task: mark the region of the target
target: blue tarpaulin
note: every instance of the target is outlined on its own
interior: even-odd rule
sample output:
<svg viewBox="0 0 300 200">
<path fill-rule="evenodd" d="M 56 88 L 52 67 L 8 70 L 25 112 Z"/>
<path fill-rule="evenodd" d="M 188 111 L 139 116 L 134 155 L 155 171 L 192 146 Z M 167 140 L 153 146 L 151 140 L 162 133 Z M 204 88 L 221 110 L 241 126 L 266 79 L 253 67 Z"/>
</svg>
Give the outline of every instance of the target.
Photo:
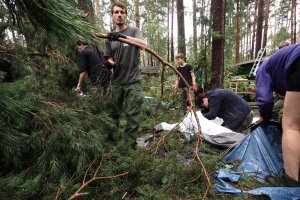
<svg viewBox="0 0 300 200">
<path fill-rule="evenodd" d="M 279 125 L 269 124 L 268 125 L 260 126 L 247 135 L 230 153 L 225 156 L 224 161 L 227 162 L 239 160 L 240 164 L 235 171 L 221 168 L 215 176 L 219 180 L 220 184 L 214 185 L 214 190 L 218 192 L 224 192 L 239 195 L 245 194 L 262 195 L 266 195 L 275 200 L 281 200 L 300 199 L 300 187 L 291 188 L 285 187 L 262 187 L 251 190 L 245 191 L 232 187 L 228 182 L 233 182 L 237 183 L 244 176 L 251 176 L 263 183 L 266 176 L 270 175 L 275 176 L 281 176 L 283 172 L 283 164 L 281 142 L 282 131 Z"/>
</svg>

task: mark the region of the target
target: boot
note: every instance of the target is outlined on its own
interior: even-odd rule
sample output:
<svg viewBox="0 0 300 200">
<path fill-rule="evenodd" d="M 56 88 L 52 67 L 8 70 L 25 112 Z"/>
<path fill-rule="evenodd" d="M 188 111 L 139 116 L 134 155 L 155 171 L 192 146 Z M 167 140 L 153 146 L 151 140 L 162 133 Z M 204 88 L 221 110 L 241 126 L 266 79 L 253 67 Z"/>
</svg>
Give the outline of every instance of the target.
<svg viewBox="0 0 300 200">
<path fill-rule="evenodd" d="M 287 175 L 286 174 L 283 174 L 283 176 L 279 177 L 270 176 L 266 176 L 265 180 L 272 185 L 276 187 L 300 187 L 300 182 L 295 180 Z"/>
</svg>

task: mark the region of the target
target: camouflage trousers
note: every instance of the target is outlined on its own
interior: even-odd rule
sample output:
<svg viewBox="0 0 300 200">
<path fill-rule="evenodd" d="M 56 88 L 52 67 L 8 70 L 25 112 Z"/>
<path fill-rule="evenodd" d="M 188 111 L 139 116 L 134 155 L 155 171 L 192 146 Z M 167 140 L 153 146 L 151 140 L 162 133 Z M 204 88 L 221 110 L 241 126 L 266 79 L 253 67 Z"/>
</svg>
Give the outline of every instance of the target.
<svg viewBox="0 0 300 200">
<path fill-rule="evenodd" d="M 112 85 L 112 99 L 113 107 L 112 116 L 115 121 L 116 125 L 118 129 L 117 133 L 113 133 L 113 138 L 116 139 L 121 135 L 119 129 L 120 121 L 120 117 L 123 110 L 125 115 L 126 124 L 124 129 L 125 139 L 131 142 L 135 142 L 137 135 L 141 119 L 141 110 L 144 99 L 144 96 L 141 83 L 140 81 L 134 83 L 126 85 Z"/>
<path fill-rule="evenodd" d="M 248 129 L 253 120 L 253 112 L 251 111 L 246 117 L 242 124 L 235 130 L 235 132 L 242 133 L 248 133 L 249 131 Z"/>
</svg>

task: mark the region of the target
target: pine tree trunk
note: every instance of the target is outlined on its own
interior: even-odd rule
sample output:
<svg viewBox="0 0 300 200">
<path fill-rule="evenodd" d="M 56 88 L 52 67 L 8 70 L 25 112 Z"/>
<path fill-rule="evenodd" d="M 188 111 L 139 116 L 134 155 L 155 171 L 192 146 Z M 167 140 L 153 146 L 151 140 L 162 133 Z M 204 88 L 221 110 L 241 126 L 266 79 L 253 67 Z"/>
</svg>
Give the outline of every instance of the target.
<svg viewBox="0 0 300 200">
<path fill-rule="evenodd" d="M 170 49 L 171 53 L 171 62 L 174 62 L 174 56 L 175 58 L 174 53 L 174 33 L 173 35 L 174 31 L 174 25 L 173 27 L 174 23 L 174 0 L 171 0 L 171 31 L 170 29 L 171 33 L 171 39 L 170 37 L 171 41 L 170 39 L 171 51 Z"/>
<path fill-rule="evenodd" d="M 196 59 L 197 55 L 197 29 L 196 14 L 196 0 L 192 0 L 193 6 L 192 4 L 193 10 L 193 54 L 195 57 Z"/>
<path fill-rule="evenodd" d="M 255 41 L 256 33 L 257 19 L 257 15 L 258 11 L 257 13 L 258 4 L 259 0 L 255 0 L 255 4 L 254 19 L 253 27 L 252 36 L 251 48 L 251 52 L 250 56 L 252 60 L 254 56 L 254 49 Z"/>
<path fill-rule="evenodd" d="M 239 20 L 240 10 L 240 4 L 239 0 L 236 0 L 236 34 L 235 39 L 236 43 L 235 44 L 235 63 L 238 63 L 239 61 L 239 55 L 240 39 L 240 24 Z"/>
<path fill-rule="evenodd" d="M 135 0 L 134 2 L 135 12 L 135 19 L 136 27 L 140 29 L 140 21 L 139 6 L 139 0 Z"/>
<path fill-rule="evenodd" d="M 211 84 L 212 88 L 223 88 L 224 72 L 224 46 L 225 24 L 225 0 L 212 0 L 211 3 L 212 16 L 213 20 L 212 19 L 213 24 L 212 26 L 214 34 L 214 36 L 212 39 L 212 77 Z"/>
<path fill-rule="evenodd" d="M 185 35 L 184 15 L 184 11 L 183 0 L 177 0 L 177 18 L 178 36 L 178 53 L 183 53 L 185 56 L 186 54 Z"/>
<path fill-rule="evenodd" d="M 266 47 L 267 41 L 268 37 L 267 39 L 268 27 L 268 22 L 269 14 L 270 0 L 266 0 L 265 10 L 265 14 L 264 21 L 265 22 L 264 29 L 263 45 L 261 46 L 264 48 Z M 265 50 L 264 56 L 266 55 L 266 51 Z"/>
<path fill-rule="evenodd" d="M 247 29 L 246 32 L 246 43 L 245 47 L 246 55 L 246 60 L 249 60 L 250 58 L 249 52 L 250 53 L 249 49 L 250 43 L 249 43 L 251 40 L 250 25 L 250 15 L 249 0 L 247 0 L 246 4 L 248 5 L 246 5 L 247 9 L 246 20 L 245 20 L 247 28 L 245 29 Z"/>
<path fill-rule="evenodd" d="M 168 1 L 168 5 L 167 16 L 167 62 L 170 62 L 170 1 Z"/>
<path fill-rule="evenodd" d="M 295 44 L 296 42 L 296 0 L 292 0 L 291 11 L 291 44 Z"/>
<path fill-rule="evenodd" d="M 262 35 L 263 23 L 264 17 L 263 17 L 264 0 L 258 0 L 258 9 L 257 24 L 256 39 L 255 56 L 256 58 L 258 53 L 258 52 L 262 47 Z"/>
<path fill-rule="evenodd" d="M 100 29 L 100 31 L 105 31 L 104 26 L 104 22 L 102 13 L 104 13 L 103 8 L 103 1 L 100 2 L 100 0 L 95 0 L 94 3 L 95 19 L 96 22 Z"/>
</svg>

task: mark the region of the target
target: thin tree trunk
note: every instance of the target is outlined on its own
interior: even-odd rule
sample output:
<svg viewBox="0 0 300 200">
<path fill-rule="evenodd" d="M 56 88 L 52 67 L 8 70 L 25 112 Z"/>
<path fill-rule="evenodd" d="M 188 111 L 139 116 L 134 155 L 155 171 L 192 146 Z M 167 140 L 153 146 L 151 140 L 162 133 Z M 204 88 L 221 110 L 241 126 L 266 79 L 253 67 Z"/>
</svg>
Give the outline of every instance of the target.
<svg viewBox="0 0 300 200">
<path fill-rule="evenodd" d="M 170 1 L 168 1 L 168 5 L 167 18 L 167 62 L 170 62 Z"/>
<path fill-rule="evenodd" d="M 97 25 L 99 26 L 100 30 L 100 31 L 104 31 L 105 29 L 104 30 L 104 25 L 103 14 L 101 13 L 104 13 L 103 8 L 103 1 L 100 2 L 100 0 L 95 0 L 94 5 L 95 20 Z"/>
<path fill-rule="evenodd" d="M 264 18 L 265 23 L 264 30 L 263 43 L 262 47 L 265 48 L 267 43 L 268 23 L 269 14 L 270 0 L 266 0 L 265 11 L 265 18 L 264 16 L 265 20 Z M 266 54 L 266 50 L 264 54 L 265 56 Z"/>
<path fill-rule="evenodd" d="M 185 35 L 184 15 L 184 11 L 183 0 L 177 0 L 177 18 L 178 36 L 178 53 L 183 53 L 185 56 L 186 54 Z"/>
<path fill-rule="evenodd" d="M 252 36 L 251 51 L 251 53 L 250 56 L 252 60 L 254 56 L 254 47 L 255 43 L 254 43 L 256 35 L 257 18 L 257 9 L 259 0 L 255 0 L 255 4 L 254 19 L 253 27 Z"/>
<path fill-rule="evenodd" d="M 240 4 L 239 0 L 236 0 L 236 33 L 235 42 L 236 40 L 235 47 L 235 63 L 238 63 L 239 61 L 239 56 L 240 40 L 240 25 L 239 18 L 240 12 L 239 7 L 240 7 L 239 3 Z"/>
<path fill-rule="evenodd" d="M 247 0 L 246 5 L 247 9 L 246 20 L 245 19 L 246 23 L 246 27 L 247 25 L 246 32 L 246 44 L 245 48 L 246 54 L 246 60 L 248 60 L 250 56 L 249 55 L 250 51 L 249 53 L 249 46 L 250 46 L 249 42 L 250 42 L 249 38 L 251 38 L 250 29 L 250 15 L 249 0 Z"/>
<path fill-rule="evenodd" d="M 201 22 L 201 24 L 200 29 L 201 27 L 200 34 L 200 38 L 201 36 L 200 42 L 200 46 L 203 46 L 204 44 L 205 38 L 204 40 L 205 35 L 204 37 L 204 31 L 205 27 L 203 26 L 205 26 L 203 22 Z M 200 18 L 203 18 L 204 17 L 205 5 L 205 0 L 201 0 L 201 7 L 200 14 Z"/>
<path fill-rule="evenodd" d="M 258 9 L 257 24 L 256 39 L 255 56 L 256 58 L 258 53 L 258 52 L 262 47 L 262 35 L 263 23 L 264 17 L 263 19 L 263 14 L 264 0 L 258 0 Z"/>
<path fill-rule="evenodd" d="M 136 27 L 140 29 L 140 21 L 139 6 L 139 0 L 135 0 L 134 2 L 135 12 L 135 19 Z"/>
<path fill-rule="evenodd" d="M 193 6 L 192 5 L 193 9 L 193 54 L 195 57 L 196 59 L 197 55 L 197 29 L 196 14 L 196 0 L 192 0 Z"/>
<path fill-rule="evenodd" d="M 174 0 L 171 0 L 171 31 L 170 29 L 171 33 L 171 39 L 170 37 L 171 41 L 170 39 L 171 47 L 171 62 L 174 62 L 174 36 L 173 31 L 174 33 L 174 27 L 173 29 L 174 25 Z"/>
<path fill-rule="evenodd" d="M 292 0 L 291 11 L 291 44 L 295 44 L 296 42 L 296 0 Z"/>
</svg>

